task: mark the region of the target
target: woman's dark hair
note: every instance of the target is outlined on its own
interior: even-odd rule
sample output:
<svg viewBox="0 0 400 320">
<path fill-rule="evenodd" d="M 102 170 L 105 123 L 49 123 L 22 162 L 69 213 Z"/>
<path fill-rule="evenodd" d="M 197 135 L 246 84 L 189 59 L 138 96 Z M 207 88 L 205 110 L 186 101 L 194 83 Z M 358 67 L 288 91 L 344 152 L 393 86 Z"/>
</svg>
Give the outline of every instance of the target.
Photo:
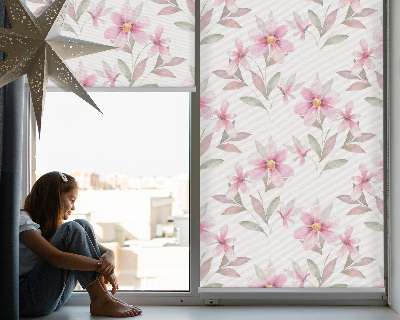
<svg viewBox="0 0 400 320">
<path fill-rule="evenodd" d="M 53 171 L 45 174 L 38 179 L 34 184 L 31 191 L 25 200 L 22 210 L 28 213 L 32 220 L 40 225 L 40 229 L 43 237 L 49 241 L 61 225 L 62 221 L 61 200 L 61 195 L 74 189 L 78 189 L 78 185 L 74 177 L 57 171 Z M 66 177 L 67 182 L 64 182 Z"/>
</svg>

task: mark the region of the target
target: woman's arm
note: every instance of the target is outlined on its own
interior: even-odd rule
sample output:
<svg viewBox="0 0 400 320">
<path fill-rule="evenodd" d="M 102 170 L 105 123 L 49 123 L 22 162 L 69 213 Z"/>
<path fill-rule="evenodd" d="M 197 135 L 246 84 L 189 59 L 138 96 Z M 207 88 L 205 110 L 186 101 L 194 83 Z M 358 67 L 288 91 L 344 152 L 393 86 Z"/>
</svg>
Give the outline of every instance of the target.
<svg viewBox="0 0 400 320">
<path fill-rule="evenodd" d="M 84 256 L 72 253 L 64 252 L 60 250 L 55 247 L 50 243 L 39 233 L 35 230 L 28 230 L 20 233 L 19 238 L 27 247 L 40 257 L 54 266 L 65 269 L 84 271 L 96 271 L 100 273 L 101 262 L 97 260 Z"/>
<path fill-rule="evenodd" d="M 115 257 L 114 252 L 110 249 L 107 248 L 100 244 L 98 244 L 100 251 L 102 255 L 99 260 L 102 264 L 100 268 L 99 267 L 99 272 L 106 275 L 110 275 L 114 273 L 115 265 Z"/>
</svg>

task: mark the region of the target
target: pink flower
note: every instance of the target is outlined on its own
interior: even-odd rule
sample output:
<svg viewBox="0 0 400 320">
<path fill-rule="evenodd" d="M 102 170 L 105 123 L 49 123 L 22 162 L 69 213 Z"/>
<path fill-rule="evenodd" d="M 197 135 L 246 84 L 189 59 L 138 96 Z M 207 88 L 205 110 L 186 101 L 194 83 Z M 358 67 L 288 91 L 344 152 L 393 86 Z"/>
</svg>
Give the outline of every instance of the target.
<svg viewBox="0 0 400 320">
<path fill-rule="evenodd" d="M 288 222 L 295 223 L 295 221 L 289 217 L 292 215 L 293 207 L 291 207 L 286 213 L 286 209 L 282 204 L 279 211 L 277 211 L 283 219 L 283 226 L 286 228 L 288 228 Z"/>
<path fill-rule="evenodd" d="M 354 176 L 353 175 L 352 180 L 358 182 L 358 184 L 353 187 L 353 193 L 351 196 L 352 199 L 358 199 L 364 189 L 367 192 L 372 195 L 374 191 L 369 181 L 375 175 L 372 173 L 368 174 L 367 168 L 365 164 L 363 164 L 363 163 L 359 165 L 359 169 L 361 173 L 361 176 Z"/>
<path fill-rule="evenodd" d="M 355 13 L 360 13 L 362 10 L 359 0 L 340 0 L 339 5 L 340 9 L 349 3 L 352 9 Z"/>
<path fill-rule="evenodd" d="M 282 163 L 287 158 L 287 151 L 283 150 L 277 151 L 277 146 L 273 143 L 269 143 L 266 147 L 265 154 L 266 152 L 266 158 L 262 157 L 257 153 L 250 155 L 249 159 L 249 163 L 257 167 L 250 172 L 250 179 L 255 182 L 261 180 L 267 172 L 269 174 L 271 181 L 276 187 L 283 187 L 284 183 L 284 177 L 288 177 L 293 176 L 294 172 L 290 166 Z"/>
<path fill-rule="evenodd" d="M 150 57 L 154 56 L 158 51 L 163 61 L 167 63 L 171 61 L 172 58 L 169 52 L 169 51 L 168 47 L 164 46 L 166 44 L 170 42 L 170 39 L 166 38 L 167 39 L 161 39 L 161 36 L 163 32 L 163 27 L 159 25 L 156 29 L 154 38 L 152 35 L 149 35 L 150 40 L 153 42 L 153 46 L 149 49 L 148 56 Z"/>
<path fill-rule="evenodd" d="M 214 5 L 214 6 L 218 7 L 225 2 L 227 7 L 230 12 L 235 13 L 238 11 L 238 8 L 235 2 L 235 0 L 215 0 Z"/>
<path fill-rule="evenodd" d="M 282 79 L 281 86 L 277 86 L 281 91 L 283 96 L 283 100 L 287 105 L 288 101 L 288 97 L 289 97 L 293 99 L 295 98 L 293 94 L 291 94 L 291 91 L 293 87 L 294 84 L 294 80 L 293 82 L 289 84 L 287 80 L 286 82 L 285 79 Z"/>
<path fill-rule="evenodd" d="M 92 87 L 96 84 L 97 80 L 97 76 L 95 74 L 87 75 L 87 71 L 82 67 L 80 67 L 76 70 L 75 75 L 76 77 L 83 87 Z"/>
<path fill-rule="evenodd" d="M 277 288 L 282 287 L 286 284 L 287 279 L 285 274 L 279 274 L 279 276 L 274 268 L 268 268 L 265 272 L 265 281 L 263 281 L 257 277 L 250 279 L 248 283 L 249 287 L 266 288 Z"/>
<path fill-rule="evenodd" d="M 241 164 L 240 163 L 236 163 L 235 165 L 235 169 L 237 176 L 233 176 L 229 178 L 233 182 L 229 188 L 226 195 L 227 199 L 233 199 L 236 195 L 240 189 L 243 193 L 248 194 L 250 191 L 245 182 L 245 179 L 248 177 L 249 173 L 243 174 L 243 169 Z"/>
<path fill-rule="evenodd" d="M 303 20 L 299 23 L 295 18 L 294 22 L 298 31 L 292 36 L 297 37 L 295 36 L 300 35 L 300 40 L 303 41 L 305 40 L 305 33 L 307 30 L 307 29 L 312 25 L 308 23 L 308 19 L 306 15 Z"/>
<path fill-rule="evenodd" d="M 348 253 L 349 253 L 351 259 L 355 262 L 359 262 L 360 260 L 360 256 L 359 252 L 355 246 L 353 245 L 360 242 L 360 239 L 351 239 L 352 231 L 353 233 L 353 228 L 352 226 L 348 226 L 345 231 L 345 232 L 344 236 L 343 236 L 339 234 L 338 236 L 340 240 L 341 240 L 343 244 L 341 248 L 338 253 L 339 256 L 343 256 Z"/>
<path fill-rule="evenodd" d="M 304 271 L 300 269 L 300 270 L 295 269 L 297 268 L 293 268 L 295 276 L 297 279 L 297 281 L 294 281 L 292 285 L 295 286 L 299 285 L 300 288 L 304 288 L 304 284 L 306 280 L 306 278 L 312 273 L 307 273 L 307 269 L 305 265 L 304 267 Z"/>
<path fill-rule="evenodd" d="M 305 157 L 307 153 L 312 149 L 310 148 L 308 148 L 308 150 L 306 146 L 304 146 L 300 145 L 300 148 L 295 145 L 294 146 L 294 147 L 296 151 L 298 156 L 292 160 L 295 161 L 299 159 L 300 159 L 300 166 L 302 167 L 305 163 Z"/>
<path fill-rule="evenodd" d="M 354 51 L 353 55 L 360 58 L 361 59 L 356 60 L 352 69 L 351 74 L 355 76 L 359 75 L 364 65 L 370 69 L 374 69 L 374 65 L 371 59 L 370 60 L 370 56 L 374 51 L 374 49 L 368 50 L 368 44 L 366 40 L 361 38 L 360 42 L 360 46 L 362 50 L 362 52 L 358 52 Z"/>
<path fill-rule="evenodd" d="M 115 82 L 117 78 L 118 78 L 121 73 L 117 73 L 116 68 L 113 69 L 115 70 L 106 70 L 108 69 L 104 68 L 105 76 L 106 74 L 107 81 L 103 83 L 103 87 L 104 86 L 110 85 L 110 87 L 115 87 Z M 109 71 L 110 71 L 112 72 L 110 73 Z"/>
<path fill-rule="evenodd" d="M 322 220 L 321 208 L 316 204 L 311 210 L 311 214 L 304 211 L 301 215 L 301 219 L 305 226 L 298 228 L 294 233 L 294 239 L 304 239 L 303 246 L 305 250 L 310 250 L 314 247 L 317 242 L 318 237 L 319 233 L 325 241 L 333 245 L 336 241 L 336 234 L 330 230 L 337 226 L 339 222 L 336 217 L 330 217 L 323 221 Z"/>
<path fill-rule="evenodd" d="M 339 95 L 336 92 L 332 91 L 329 92 L 323 96 L 323 86 L 320 81 L 316 81 L 312 84 L 311 89 L 303 87 L 301 91 L 302 97 L 307 101 L 297 104 L 294 109 L 295 114 L 304 115 L 304 121 L 305 125 L 310 126 L 317 120 L 319 111 L 321 109 L 325 116 L 331 120 L 335 120 L 337 118 L 337 114 L 336 110 L 332 105 L 338 102 L 340 99 Z"/>
<path fill-rule="evenodd" d="M 269 19 L 266 23 L 266 30 L 267 34 L 265 34 L 256 29 L 251 30 L 249 36 L 252 41 L 257 42 L 252 47 L 251 54 L 256 57 L 264 53 L 267 47 L 270 46 L 270 52 L 271 56 L 275 61 L 279 63 L 283 63 L 285 58 L 285 53 L 294 52 L 294 45 L 289 41 L 282 38 L 289 32 L 286 25 L 277 26 L 277 22 L 273 19 Z"/>
<path fill-rule="evenodd" d="M 106 22 L 102 19 L 99 18 L 102 16 L 104 10 L 104 6 L 103 6 L 99 8 L 95 7 L 95 6 L 93 3 L 91 9 L 87 11 L 89 13 L 93 20 L 93 25 L 94 27 L 98 27 L 98 23 L 101 22 L 101 23 L 105 23 Z"/>
<path fill-rule="evenodd" d="M 216 110 L 214 112 L 215 116 L 216 114 L 218 118 L 218 120 L 216 124 L 213 129 L 215 133 L 221 129 L 221 128 L 225 127 L 226 130 L 229 136 L 234 137 L 236 137 L 237 134 L 234 125 L 228 120 L 236 117 L 236 114 L 232 113 L 233 114 L 227 114 L 227 110 L 229 106 L 229 102 L 225 100 L 222 105 L 220 111 Z"/>
<path fill-rule="evenodd" d="M 357 138 L 362 136 L 362 133 L 357 123 L 352 120 L 358 119 L 360 118 L 360 114 L 353 114 L 351 113 L 353 108 L 353 102 L 351 101 L 347 103 L 346 102 L 345 111 L 345 112 L 338 110 L 337 111 L 343 118 L 342 122 L 339 126 L 338 131 L 341 132 L 345 131 L 348 127 L 354 137 Z"/>
<path fill-rule="evenodd" d="M 374 33 L 374 35 L 373 39 L 379 43 L 379 46 L 376 48 L 374 52 L 377 56 L 377 57 L 382 59 L 383 57 L 383 31 L 381 28 Z"/>
<path fill-rule="evenodd" d="M 237 259 L 236 255 L 233 250 L 231 246 L 227 244 L 232 243 L 237 240 L 233 238 L 226 238 L 226 236 L 228 232 L 228 227 L 229 226 L 225 225 L 221 228 L 220 232 L 220 236 L 213 234 L 213 237 L 218 243 L 217 247 L 214 250 L 213 254 L 214 256 L 218 256 L 220 254 L 224 251 L 226 256 L 227 257 L 229 261 L 233 261 Z"/>
<path fill-rule="evenodd" d="M 245 56 L 249 52 L 250 48 L 243 49 L 243 43 L 241 39 L 237 38 L 235 41 L 235 44 L 237 48 L 237 51 L 232 51 L 228 52 L 228 55 L 232 57 L 232 59 L 229 65 L 227 72 L 228 74 L 233 75 L 236 71 L 239 66 L 239 63 L 243 68 L 248 69 L 250 69 L 250 65 Z"/>
<path fill-rule="evenodd" d="M 382 182 L 384 179 L 383 159 L 383 155 L 382 154 L 378 154 L 373 157 L 373 162 L 376 167 L 380 167 L 378 171 L 374 173 L 375 178 L 378 183 Z"/>
<path fill-rule="evenodd" d="M 212 243 L 213 239 L 213 234 L 207 230 L 215 225 L 215 222 L 213 217 L 206 215 L 200 219 L 200 240 L 204 243 L 208 245 L 209 245 Z"/>
<path fill-rule="evenodd" d="M 123 48 L 127 43 L 130 35 L 134 40 L 141 44 L 145 44 L 149 37 L 141 30 L 150 26 L 150 20 L 146 17 L 139 17 L 134 20 L 132 19 L 133 11 L 128 2 L 121 10 L 121 14 L 114 12 L 111 15 L 111 19 L 115 25 L 109 28 L 105 31 L 104 36 L 107 39 L 114 40 L 114 45 L 118 47 Z"/>
<path fill-rule="evenodd" d="M 204 92 L 200 97 L 200 116 L 207 120 L 211 119 L 214 113 L 213 109 L 208 105 L 213 102 L 216 98 L 214 93 L 212 92 Z"/>
</svg>

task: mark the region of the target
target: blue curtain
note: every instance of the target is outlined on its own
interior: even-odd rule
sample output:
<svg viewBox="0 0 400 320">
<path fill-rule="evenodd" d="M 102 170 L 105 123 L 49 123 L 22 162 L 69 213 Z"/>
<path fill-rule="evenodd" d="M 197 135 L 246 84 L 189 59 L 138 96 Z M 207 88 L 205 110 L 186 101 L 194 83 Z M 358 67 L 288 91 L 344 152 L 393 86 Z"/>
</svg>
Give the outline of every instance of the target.
<svg viewBox="0 0 400 320">
<path fill-rule="evenodd" d="M 0 89 L 0 250 L 1 254 L 0 271 L 1 278 L 0 293 L 0 319 L 4 320 L 9 319 L 19 319 L 19 286 L 18 275 L 19 271 L 18 254 L 18 224 L 20 204 L 20 191 L 22 150 L 23 90 L 23 79 L 21 78 Z M 3 0 L 0 0 L 0 27 L 9 27 L 9 24 Z M 4 54 L 0 54 L 0 63 L 5 58 Z"/>
</svg>

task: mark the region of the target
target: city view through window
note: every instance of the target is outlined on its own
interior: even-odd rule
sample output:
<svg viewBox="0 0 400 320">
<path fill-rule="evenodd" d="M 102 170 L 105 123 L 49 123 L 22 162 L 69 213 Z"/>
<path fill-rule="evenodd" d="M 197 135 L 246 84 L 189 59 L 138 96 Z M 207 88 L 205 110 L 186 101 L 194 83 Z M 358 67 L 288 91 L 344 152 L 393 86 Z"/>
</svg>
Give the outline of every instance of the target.
<svg viewBox="0 0 400 320">
<path fill-rule="evenodd" d="M 80 188 L 74 212 L 70 219 L 85 218 L 93 225 L 98 241 L 116 253 L 116 273 L 120 290 L 142 290 L 185 291 L 189 289 L 189 93 L 170 93 L 120 92 L 116 93 L 92 92 L 91 96 L 103 113 L 97 111 L 72 93 L 47 92 L 40 140 L 37 132 L 33 142 L 31 168 L 36 179 L 45 173 L 53 170 L 65 172 L 75 177 Z"/>
</svg>

